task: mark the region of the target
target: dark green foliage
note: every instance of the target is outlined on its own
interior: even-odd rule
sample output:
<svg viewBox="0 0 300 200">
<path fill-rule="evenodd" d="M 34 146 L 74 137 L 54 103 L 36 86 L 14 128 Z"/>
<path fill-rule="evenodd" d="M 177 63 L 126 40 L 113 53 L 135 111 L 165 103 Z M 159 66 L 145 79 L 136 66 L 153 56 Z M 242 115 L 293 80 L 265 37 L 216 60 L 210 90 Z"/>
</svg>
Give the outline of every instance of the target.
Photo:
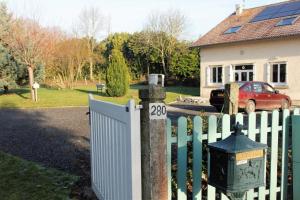
<svg viewBox="0 0 300 200">
<path fill-rule="evenodd" d="M 195 49 L 188 49 L 188 45 L 183 43 L 182 43 L 177 46 L 176 50 L 172 55 L 170 65 L 170 72 L 174 75 L 181 79 L 192 78 L 199 77 L 199 54 L 197 50 Z"/>
<path fill-rule="evenodd" d="M 125 33 L 117 33 L 110 36 L 98 45 L 102 49 L 102 53 L 107 62 L 103 62 L 103 66 L 97 67 L 103 71 L 107 71 L 108 62 L 112 56 L 112 52 L 115 48 L 121 51 L 129 68 L 129 72 L 133 80 L 138 80 L 150 73 L 164 73 L 164 71 L 168 72 L 168 77 L 174 77 L 178 82 L 183 83 L 190 82 L 198 86 L 200 78 L 199 62 L 199 53 L 197 49 L 189 49 L 190 43 L 178 40 L 175 38 L 164 33 L 156 33 L 154 32 L 150 34 L 142 31 L 131 34 Z M 164 47 L 159 49 L 157 42 L 161 42 Z M 162 64 L 162 59 L 165 64 L 165 71 Z M 149 42 L 149 37 L 152 38 L 152 43 Z M 161 37 L 161 40 L 156 39 Z"/>
<path fill-rule="evenodd" d="M 38 64 L 35 69 L 34 72 L 35 82 L 41 83 L 44 82 L 45 78 L 45 66 L 42 64 Z"/>
<path fill-rule="evenodd" d="M 109 63 L 106 76 L 107 92 L 109 96 L 120 97 L 120 96 L 124 96 L 127 92 L 129 88 L 129 77 L 128 68 L 126 64 L 125 60 L 122 54 L 122 52 L 117 49 L 113 49 L 112 52 Z"/>
<path fill-rule="evenodd" d="M 104 43 L 106 48 L 104 52 L 106 58 L 108 58 L 112 55 L 112 51 L 115 49 L 121 51 L 122 53 L 124 46 L 124 45 L 127 41 L 129 37 L 129 34 L 127 33 L 116 33 L 112 35 L 111 35 L 106 39 L 102 42 Z"/>
<path fill-rule="evenodd" d="M 145 33 L 143 32 L 139 32 L 131 35 L 130 36 L 123 49 L 123 53 L 127 61 L 130 68 L 131 75 L 133 79 L 138 79 L 142 76 L 147 74 L 148 72 L 153 73 L 155 72 L 160 73 L 160 63 L 159 56 L 157 52 L 157 51 L 149 46 L 147 42 L 147 37 Z"/>
<path fill-rule="evenodd" d="M 17 71 L 18 67 L 17 64 L 9 52 L 5 47 L 0 44 L 0 88 L 4 88 L 5 86 L 5 93 L 8 90 L 6 89 L 17 86 L 16 81 L 18 77 Z"/>
</svg>

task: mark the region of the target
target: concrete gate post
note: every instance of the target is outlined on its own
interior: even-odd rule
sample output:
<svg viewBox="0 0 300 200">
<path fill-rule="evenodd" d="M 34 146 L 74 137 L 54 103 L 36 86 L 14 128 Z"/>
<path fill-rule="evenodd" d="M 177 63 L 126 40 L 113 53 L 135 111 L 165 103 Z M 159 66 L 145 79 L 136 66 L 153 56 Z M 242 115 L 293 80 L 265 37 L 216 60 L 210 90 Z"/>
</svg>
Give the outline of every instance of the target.
<svg viewBox="0 0 300 200">
<path fill-rule="evenodd" d="M 139 90 L 139 97 L 142 101 L 140 102 L 143 107 L 141 111 L 141 147 L 142 181 L 142 200 L 167 200 L 168 196 L 167 179 L 168 181 L 167 173 L 166 128 L 166 107 L 164 103 L 164 99 L 166 98 L 166 93 L 164 88 L 160 86 L 154 85 L 150 85 L 145 89 Z"/>
<path fill-rule="evenodd" d="M 236 114 L 238 113 L 238 109 L 239 93 L 239 85 L 236 83 L 228 83 L 230 84 L 225 84 L 224 97 L 224 113 L 227 114 L 231 115 Z"/>
</svg>

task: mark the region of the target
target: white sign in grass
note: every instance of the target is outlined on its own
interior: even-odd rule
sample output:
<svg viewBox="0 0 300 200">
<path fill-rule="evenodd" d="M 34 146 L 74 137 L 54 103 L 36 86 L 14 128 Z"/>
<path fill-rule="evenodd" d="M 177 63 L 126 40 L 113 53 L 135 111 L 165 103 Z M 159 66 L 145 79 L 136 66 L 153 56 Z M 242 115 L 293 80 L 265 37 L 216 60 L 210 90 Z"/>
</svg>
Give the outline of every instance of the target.
<svg viewBox="0 0 300 200">
<path fill-rule="evenodd" d="M 150 103 L 149 106 L 149 116 L 150 120 L 155 119 L 166 119 L 167 115 L 167 111 L 166 106 L 164 103 Z"/>
</svg>

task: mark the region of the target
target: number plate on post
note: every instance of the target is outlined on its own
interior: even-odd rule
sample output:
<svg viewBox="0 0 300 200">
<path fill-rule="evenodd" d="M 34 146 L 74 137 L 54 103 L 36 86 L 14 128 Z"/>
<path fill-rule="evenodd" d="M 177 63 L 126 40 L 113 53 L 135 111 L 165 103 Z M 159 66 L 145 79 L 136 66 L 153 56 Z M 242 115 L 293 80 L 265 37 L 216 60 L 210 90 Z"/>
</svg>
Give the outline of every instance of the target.
<svg viewBox="0 0 300 200">
<path fill-rule="evenodd" d="M 167 115 L 167 111 L 166 106 L 164 103 L 150 103 L 149 106 L 149 116 L 150 120 L 155 119 L 166 119 Z"/>
</svg>

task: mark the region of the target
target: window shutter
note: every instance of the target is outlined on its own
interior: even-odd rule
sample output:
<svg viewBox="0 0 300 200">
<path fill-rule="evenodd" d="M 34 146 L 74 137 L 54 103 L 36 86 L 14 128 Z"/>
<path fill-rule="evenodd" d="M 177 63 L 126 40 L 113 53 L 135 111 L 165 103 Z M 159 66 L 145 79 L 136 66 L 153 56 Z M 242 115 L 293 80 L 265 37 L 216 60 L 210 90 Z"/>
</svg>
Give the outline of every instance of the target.
<svg viewBox="0 0 300 200">
<path fill-rule="evenodd" d="M 286 84 L 288 84 L 288 74 L 289 76 L 288 71 L 288 64 L 286 62 L 286 77 L 285 81 L 286 79 Z"/>
<path fill-rule="evenodd" d="M 254 63 L 253 68 L 253 81 L 256 81 L 257 80 L 256 71 L 256 65 Z"/>
<path fill-rule="evenodd" d="M 233 78 L 234 77 L 233 74 L 233 65 L 229 65 L 228 68 L 228 76 L 227 74 L 229 82 L 233 82 L 234 81 Z"/>
<path fill-rule="evenodd" d="M 270 63 L 268 63 L 266 64 L 265 75 L 265 81 L 269 83 L 270 81 L 271 83 L 271 79 L 270 75 L 271 71 L 271 67 Z"/>
<path fill-rule="evenodd" d="M 222 84 L 224 85 L 226 82 L 226 73 L 225 75 L 226 71 L 225 68 L 226 70 L 226 68 L 222 66 Z"/>
<path fill-rule="evenodd" d="M 210 82 L 210 76 L 211 78 L 210 74 L 210 70 L 211 71 L 209 66 L 207 67 L 206 68 L 206 86 L 209 86 Z"/>
</svg>

